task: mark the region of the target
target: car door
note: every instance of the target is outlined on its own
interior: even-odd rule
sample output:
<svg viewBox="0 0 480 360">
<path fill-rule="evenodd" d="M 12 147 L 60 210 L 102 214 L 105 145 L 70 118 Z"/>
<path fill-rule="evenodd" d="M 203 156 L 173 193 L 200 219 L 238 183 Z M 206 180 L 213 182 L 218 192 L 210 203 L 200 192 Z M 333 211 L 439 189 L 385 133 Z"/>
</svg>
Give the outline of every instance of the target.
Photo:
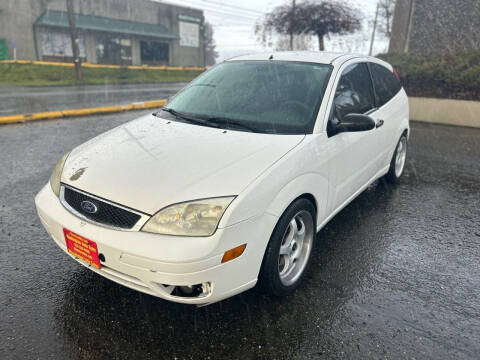
<svg viewBox="0 0 480 360">
<path fill-rule="evenodd" d="M 354 63 L 346 67 L 341 73 L 334 96 L 327 125 L 327 148 L 329 152 L 330 187 L 328 207 L 331 212 L 342 206 L 362 187 L 373 177 L 378 170 L 375 163 L 377 148 L 376 138 L 374 134 L 375 130 L 356 132 L 344 132 L 336 133 L 334 129 L 346 115 L 353 113 L 358 114 L 368 114 L 375 109 L 374 93 L 369 71 L 366 63 Z"/>
<path fill-rule="evenodd" d="M 408 104 L 405 97 L 399 94 L 402 87 L 399 81 L 391 70 L 377 63 L 370 62 L 368 64 L 372 77 L 374 87 L 376 104 L 377 109 L 369 115 L 377 122 L 377 129 L 376 134 L 378 146 L 379 166 L 381 168 L 388 166 L 391 160 L 392 149 L 397 143 L 398 130 L 401 125 L 403 118 L 407 116 L 404 109 L 408 109 Z"/>
</svg>

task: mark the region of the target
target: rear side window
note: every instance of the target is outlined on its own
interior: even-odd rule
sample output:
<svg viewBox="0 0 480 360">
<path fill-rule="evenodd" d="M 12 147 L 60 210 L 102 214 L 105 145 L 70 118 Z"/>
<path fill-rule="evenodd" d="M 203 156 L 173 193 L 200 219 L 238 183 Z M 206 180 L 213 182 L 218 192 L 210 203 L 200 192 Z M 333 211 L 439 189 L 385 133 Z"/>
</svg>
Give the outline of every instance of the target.
<svg viewBox="0 0 480 360">
<path fill-rule="evenodd" d="M 400 90 L 402 86 L 398 80 L 393 73 L 393 72 L 383 66 L 373 63 L 369 63 L 372 75 L 374 87 L 375 87 L 376 99 L 377 107 L 381 107 L 396 95 Z"/>
</svg>

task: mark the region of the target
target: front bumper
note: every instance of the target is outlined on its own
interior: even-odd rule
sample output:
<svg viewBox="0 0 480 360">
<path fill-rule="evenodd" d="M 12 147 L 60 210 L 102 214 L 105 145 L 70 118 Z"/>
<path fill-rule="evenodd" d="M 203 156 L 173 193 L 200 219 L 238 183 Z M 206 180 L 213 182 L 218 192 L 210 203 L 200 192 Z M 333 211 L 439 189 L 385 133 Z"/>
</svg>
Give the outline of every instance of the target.
<svg viewBox="0 0 480 360">
<path fill-rule="evenodd" d="M 105 259 L 100 270 L 93 267 L 69 254 L 83 265 L 103 276 L 130 288 L 168 300 L 181 303 L 198 304 L 206 304 L 215 302 L 234 295 L 253 287 L 256 283 L 266 246 L 277 220 L 275 216 L 268 214 L 246 220 L 228 227 L 218 229 L 215 234 L 209 237 L 192 237 L 170 236 L 138 232 L 114 230 L 93 224 L 77 217 L 63 207 L 59 200 L 47 184 L 35 198 L 36 207 L 43 226 L 61 249 L 68 254 L 63 233 L 64 227 L 97 243 L 98 252 L 103 254 Z M 188 297 L 170 294 L 171 286 L 189 286 L 210 283 L 209 292 L 198 297 Z M 247 246 L 242 256 L 221 265 L 221 260 L 225 251 L 246 243 Z"/>
</svg>

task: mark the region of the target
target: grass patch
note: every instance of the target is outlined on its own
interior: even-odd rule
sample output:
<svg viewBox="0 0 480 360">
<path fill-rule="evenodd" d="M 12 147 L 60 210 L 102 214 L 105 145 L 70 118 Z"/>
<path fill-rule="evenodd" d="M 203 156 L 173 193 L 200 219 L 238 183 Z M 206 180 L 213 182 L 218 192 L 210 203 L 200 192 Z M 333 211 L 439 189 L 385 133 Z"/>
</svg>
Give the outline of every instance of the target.
<svg viewBox="0 0 480 360">
<path fill-rule="evenodd" d="M 124 67 L 117 69 L 89 68 L 83 68 L 84 84 L 98 84 L 113 83 L 118 84 L 141 83 L 176 82 L 185 82 L 190 81 L 203 71 L 185 70 L 162 70 L 140 69 L 129 69 Z M 42 65 L 0 63 L 0 85 L 31 85 L 35 86 L 56 85 L 76 85 L 74 68 L 69 67 Z"/>
</svg>

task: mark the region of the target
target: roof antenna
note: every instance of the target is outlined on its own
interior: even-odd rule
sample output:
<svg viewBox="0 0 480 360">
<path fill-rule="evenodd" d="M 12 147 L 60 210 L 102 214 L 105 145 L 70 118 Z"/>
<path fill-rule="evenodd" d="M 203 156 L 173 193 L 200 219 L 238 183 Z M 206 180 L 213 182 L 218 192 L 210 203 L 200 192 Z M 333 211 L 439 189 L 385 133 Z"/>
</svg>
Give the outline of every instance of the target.
<svg viewBox="0 0 480 360">
<path fill-rule="evenodd" d="M 273 60 L 273 55 L 272 53 L 268 59 L 269 60 Z"/>
</svg>

